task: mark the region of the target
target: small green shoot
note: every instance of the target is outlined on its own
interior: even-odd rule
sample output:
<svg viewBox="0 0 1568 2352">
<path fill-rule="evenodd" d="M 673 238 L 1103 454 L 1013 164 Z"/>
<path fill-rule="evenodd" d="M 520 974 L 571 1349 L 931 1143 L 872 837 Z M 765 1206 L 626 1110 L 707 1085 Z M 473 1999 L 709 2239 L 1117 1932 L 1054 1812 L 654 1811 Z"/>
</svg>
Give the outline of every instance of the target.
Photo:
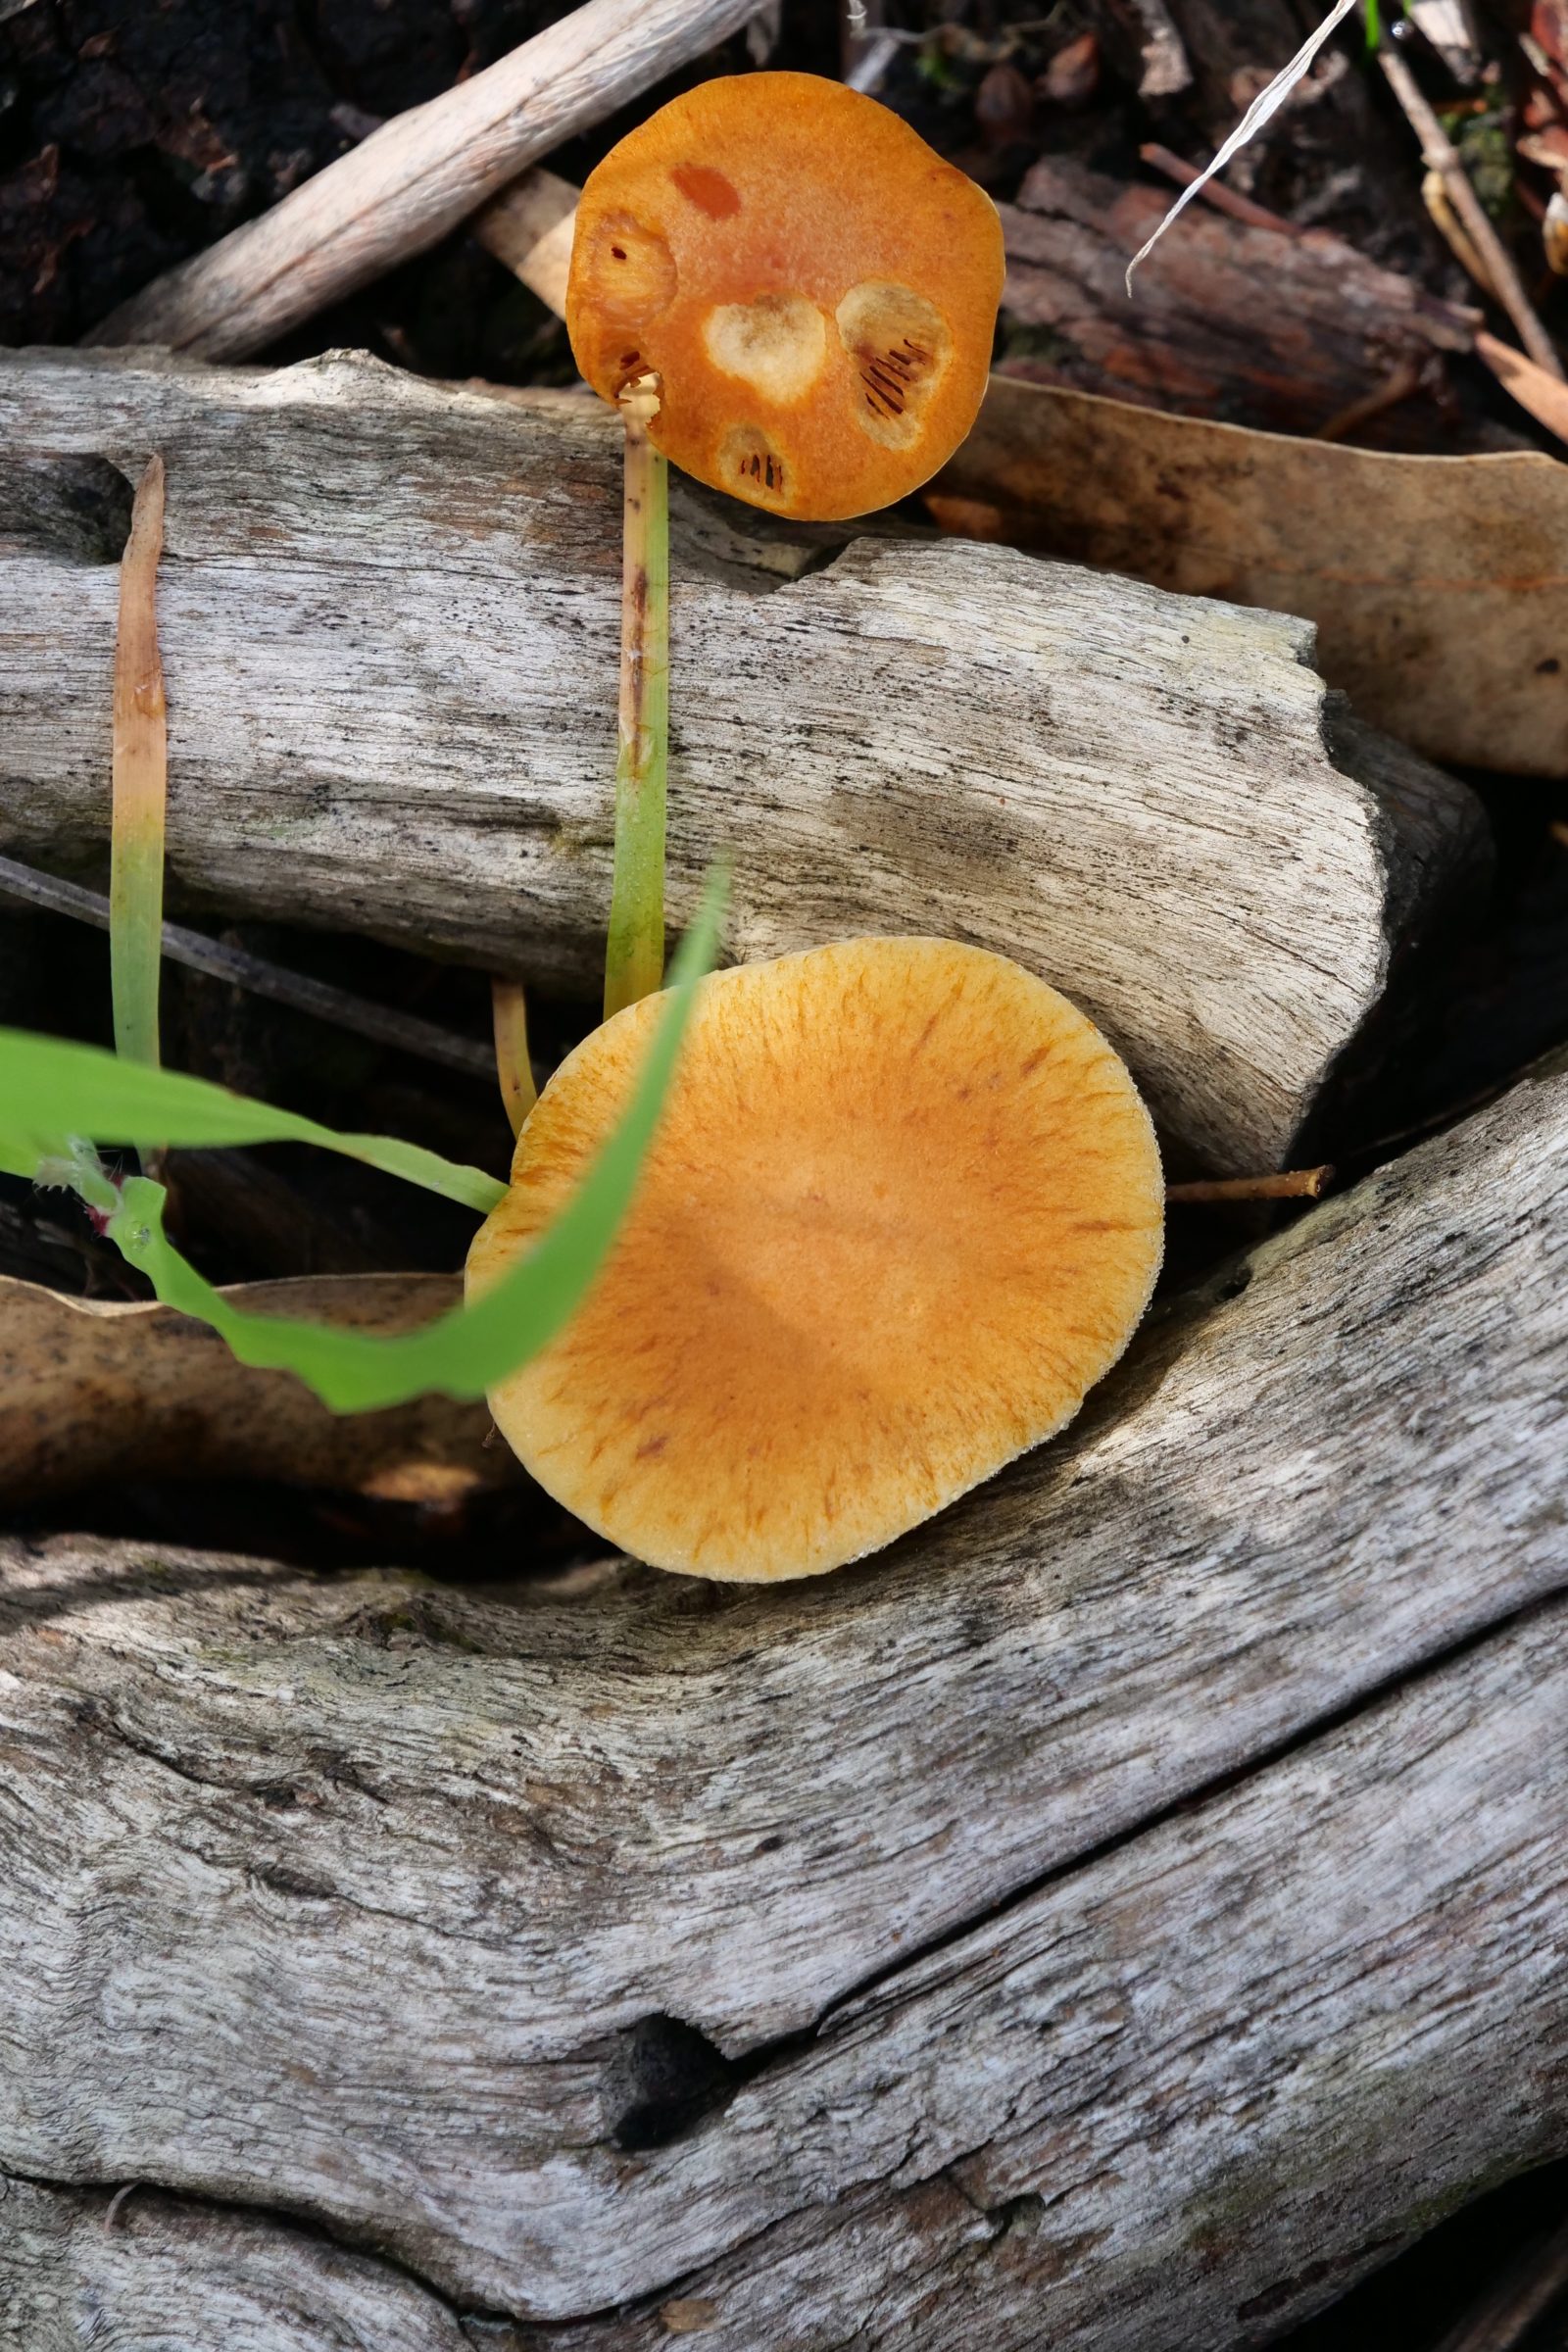
<svg viewBox="0 0 1568 2352">
<path fill-rule="evenodd" d="M 1363 0 L 1364 10 L 1366 46 L 1368 53 L 1375 53 L 1381 46 L 1383 37 L 1380 0 Z M 1400 14 L 1408 15 L 1408 0 L 1399 0 Z"/>
</svg>

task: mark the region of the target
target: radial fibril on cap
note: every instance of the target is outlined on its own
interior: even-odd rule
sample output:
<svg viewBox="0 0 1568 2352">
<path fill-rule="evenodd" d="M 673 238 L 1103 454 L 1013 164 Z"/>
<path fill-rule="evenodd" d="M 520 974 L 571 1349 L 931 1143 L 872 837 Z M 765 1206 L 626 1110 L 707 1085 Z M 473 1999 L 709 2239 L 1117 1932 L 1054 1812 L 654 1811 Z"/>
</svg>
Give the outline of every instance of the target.
<svg viewBox="0 0 1568 2352">
<path fill-rule="evenodd" d="M 861 939 L 717 973 L 705 983 L 642 1186 L 604 1274 L 560 1339 L 490 1396 L 495 1419 L 526 1466 L 569 1510 L 634 1555 L 670 1569 L 746 1582 L 814 1574 L 877 1548 L 1062 1426 L 1120 1353 L 1146 1306 L 1160 1260 L 1164 1196 L 1151 1121 L 1123 1065 L 1090 1022 L 1053 989 L 1002 956 L 932 939 Z M 482 1288 L 531 1246 L 579 1182 L 623 1103 L 659 1008 L 652 997 L 595 1031 L 557 1071 L 519 1138 L 510 1191 L 474 1241 L 467 1278 Z"/>
<path fill-rule="evenodd" d="M 588 178 L 579 208 L 566 313 L 574 352 L 588 382 L 612 401 L 628 375 L 652 368 L 664 388 L 656 441 L 673 462 L 710 484 L 782 514 L 838 518 L 889 504 L 931 476 L 968 432 L 985 388 L 1004 270 L 1001 224 L 991 199 L 886 108 L 837 83 L 794 73 L 719 77 L 671 102 L 621 141 Z"/>
</svg>

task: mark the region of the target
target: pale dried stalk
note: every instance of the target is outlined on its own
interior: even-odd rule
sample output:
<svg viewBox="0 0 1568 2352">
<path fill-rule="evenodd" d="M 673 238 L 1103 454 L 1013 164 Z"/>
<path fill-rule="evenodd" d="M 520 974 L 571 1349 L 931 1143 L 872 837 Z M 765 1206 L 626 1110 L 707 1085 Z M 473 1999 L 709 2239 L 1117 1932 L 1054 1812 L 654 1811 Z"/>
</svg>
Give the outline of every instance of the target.
<svg viewBox="0 0 1568 2352">
<path fill-rule="evenodd" d="M 1133 275 L 1190 202 L 1262 130 L 1305 76 L 1321 49 L 1356 4 L 1356 0 L 1335 0 L 1329 16 L 1250 104 L 1237 127 L 1223 143 L 1212 160 L 1182 192 L 1154 231 L 1129 263 L 1125 275 L 1127 290 L 1131 297 Z"/>
<path fill-rule="evenodd" d="M 525 992 L 520 982 L 496 977 L 491 984 L 496 1064 L 503 1103 L 514 1135 L 517 1135 L 538 1098 L 529 1052 Z"/>
<path fill-rule="evenodd" d="M 648 373 L 623 387 L 618 398 L 625 430 L 623 587 L 613 880 L 606 964 L 605 1008 L 606 1018 L 662 986 L 664 941 L 663 887 L 667 753 L 668 643 L 667 463 L 651 441 L 649 428 L 661 406 L 658 378 Z"/>
<path fill-rule="evenodd" d="M 130 529 L 122 561 L 113 694 L 112 807 L 110 912 L 111 970 L 115 1043 L 121 1054 L 155 1065 L 159 1059 L 158 1020 L 167 781 L 167 728 L 165 685 L 157 632 L 156 584 L 164 531 L 165 470 L 162 456 L 152 456 L 135 492 Z"/>
</svg>

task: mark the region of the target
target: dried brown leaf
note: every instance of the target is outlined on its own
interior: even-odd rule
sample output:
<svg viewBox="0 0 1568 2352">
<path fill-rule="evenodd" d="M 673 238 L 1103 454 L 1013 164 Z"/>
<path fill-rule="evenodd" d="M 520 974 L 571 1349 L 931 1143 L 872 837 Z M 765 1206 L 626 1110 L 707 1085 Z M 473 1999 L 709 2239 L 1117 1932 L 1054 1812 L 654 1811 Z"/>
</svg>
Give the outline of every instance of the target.
<svg viewBox="0 0 1568 2352">
<path fill-rule="evenodd" d="M 365 1491 L 390 1496 L 451 1499 L 457 1491 L 509 1483 L 518 1475 L 505 1447 L 485 1445 L 491 1422 L 485 1406 L 427 1396 L 400 1407 L 349 1417 L 335 1417 L 290 1375 L 246 1369 L 211 1329 L 159 1304 L 84 1300 L 12 1278 L 0 1278 L 0 1500 L 14 1504 L 126 1476 L 234 1476 Z M 458 1302 L 462 1287 L 456 1275 L 375 1274 L 295 1279 L 234 1287 L 222 1295 L 249 1308 L 317 1317 L 389 1333 L 428 1320 Z"/>
</svg>

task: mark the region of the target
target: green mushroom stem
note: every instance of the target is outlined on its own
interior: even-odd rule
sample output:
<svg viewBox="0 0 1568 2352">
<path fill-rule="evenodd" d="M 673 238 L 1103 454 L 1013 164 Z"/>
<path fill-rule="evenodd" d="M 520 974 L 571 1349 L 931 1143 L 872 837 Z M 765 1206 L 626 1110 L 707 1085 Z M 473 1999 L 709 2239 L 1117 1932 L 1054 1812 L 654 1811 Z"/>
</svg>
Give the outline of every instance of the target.
<svg viewBox="0 0 1568 2352">
<path fill-rule="evenodd" d="M 662 986 L 664 959 L 664 875 L 668 689 L 668 518 L 666 460 L 653 446 L 648 430 L 662 404 L 659 378 L 649 373 L 629 381 L 618 396 L 625 436 L 622 621 L 613 878 L 607 952 L 604 1006 L 606 1019 Z"/>
</svg>

